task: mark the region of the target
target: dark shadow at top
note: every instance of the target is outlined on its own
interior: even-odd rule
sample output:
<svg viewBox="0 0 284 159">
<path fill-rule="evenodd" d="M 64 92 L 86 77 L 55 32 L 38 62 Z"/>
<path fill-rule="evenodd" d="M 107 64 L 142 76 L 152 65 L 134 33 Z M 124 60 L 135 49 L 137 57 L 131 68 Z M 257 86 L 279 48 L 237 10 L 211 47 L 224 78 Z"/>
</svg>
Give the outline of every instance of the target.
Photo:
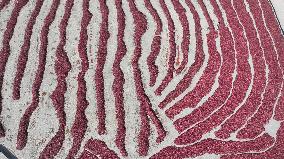
<svg viewBox="0 0 284 159">
<path fill-rule="evenodd" d="M 8 159 L 16 159 L 18 158 L 14 155 L 12 155 L 14 154 L 10 152 L 6 147 L 1 144 L 0 145 L 0 152 L 4 154 Z"/>
</svg>

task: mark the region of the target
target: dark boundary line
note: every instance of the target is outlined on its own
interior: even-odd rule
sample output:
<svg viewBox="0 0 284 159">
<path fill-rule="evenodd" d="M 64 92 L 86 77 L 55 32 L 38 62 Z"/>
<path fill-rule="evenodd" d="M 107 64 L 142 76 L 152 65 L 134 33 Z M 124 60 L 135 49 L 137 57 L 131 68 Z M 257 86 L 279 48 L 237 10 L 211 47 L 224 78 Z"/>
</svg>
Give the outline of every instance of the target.
<svg viewBox="0 0 284 159">
<path fill-rule="evenodd" d="M 271 1 L 272 0 L 268 0 L 268 1 L 270 4 L 275 15 L 277 21 L 281 30 L 282 34 L 283 35 L 284 35 L 284 31 L 282 27 L 278 17 L 276 13 L 275 9 Z"/>
<path fill-rule="evenodd" d="M 11 151 L 4 146 L 5 145 L 0 144 L 0 152 L 1 152 L 9 159 L 17 159 L 17 157 L 11 152 L 9 152 Z"/>
</svg>

